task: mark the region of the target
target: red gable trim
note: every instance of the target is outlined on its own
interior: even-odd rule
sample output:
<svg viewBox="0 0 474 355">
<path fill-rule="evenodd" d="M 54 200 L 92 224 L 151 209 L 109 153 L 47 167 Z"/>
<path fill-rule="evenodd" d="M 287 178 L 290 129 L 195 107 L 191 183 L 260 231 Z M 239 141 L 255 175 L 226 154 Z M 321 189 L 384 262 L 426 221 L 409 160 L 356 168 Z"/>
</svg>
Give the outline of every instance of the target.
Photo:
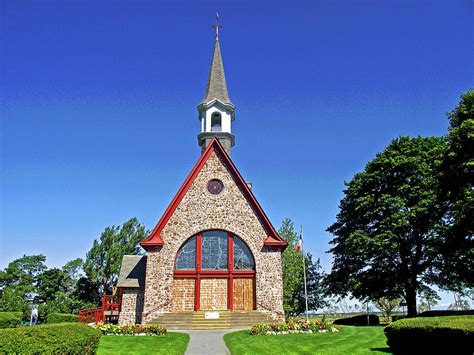
<svg viewBox="0 0 474 355">
<path fill-rule="evenodd" d="M 150 247 L 163 246 L 164 242 L 160 235 L 165 226 L 193 183 L 195 179 L 210 156 L 212 152 L 216 152 L 228 167 L 229 171 L 251 205 L 262 223 L 268 235 L 264 241 L 264 245 L 284 249 L 288 245 L 286 241 L 279 236 L 262 209 L 235 166 L 215 136 L 203 153 L 177 193 L 154 229 L 148 237 L 140 243 L 142 247 L 146 249 Z"/>
</svg>

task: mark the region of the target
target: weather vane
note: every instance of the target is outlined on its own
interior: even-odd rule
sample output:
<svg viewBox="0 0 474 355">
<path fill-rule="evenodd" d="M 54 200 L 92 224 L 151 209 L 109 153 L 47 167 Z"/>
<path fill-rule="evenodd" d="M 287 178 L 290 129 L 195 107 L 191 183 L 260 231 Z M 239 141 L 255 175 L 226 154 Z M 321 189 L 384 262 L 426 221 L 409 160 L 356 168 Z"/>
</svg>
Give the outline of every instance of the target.
<svg viewBox="0 0 474 355">
<path fill-rule="evenodd" d="M 212 26 L 212 28 L 214 28 L 216 32 L 216 39 L 218 39 L 219 35 L 219 29 L 223 27 L 219 22 L 219 15 L 216 11 L 216 21 L 215 25 Z"/>
</svg>

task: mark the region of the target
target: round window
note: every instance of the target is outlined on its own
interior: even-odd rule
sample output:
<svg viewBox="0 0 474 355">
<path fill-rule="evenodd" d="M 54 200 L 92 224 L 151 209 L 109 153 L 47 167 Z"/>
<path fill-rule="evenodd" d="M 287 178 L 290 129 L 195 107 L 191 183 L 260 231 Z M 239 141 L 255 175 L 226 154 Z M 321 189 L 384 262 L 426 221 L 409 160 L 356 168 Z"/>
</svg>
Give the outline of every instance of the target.
<svg viewBox="0 0 474 355">
<path fill-rule="evenodd" d="M 224 185 L 222 181 L 218 179 L 213 179 L 209 181 L 207 187 L 208 190 L 211 194 L 216 195 L 222 192 L 224 188 Z"/>
</svg>

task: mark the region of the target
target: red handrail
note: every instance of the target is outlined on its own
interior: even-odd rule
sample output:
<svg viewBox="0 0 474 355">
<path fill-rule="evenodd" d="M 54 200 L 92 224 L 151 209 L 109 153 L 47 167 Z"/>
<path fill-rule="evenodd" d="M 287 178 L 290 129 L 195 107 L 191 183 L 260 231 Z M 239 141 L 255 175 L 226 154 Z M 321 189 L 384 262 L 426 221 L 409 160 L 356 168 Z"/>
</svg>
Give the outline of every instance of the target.
<svg viewBox="0 0 474 355">
<path fill-rule="evenodd" d="M 100 308 L 95 308 L 79 310 L 79 314 L 78 321 L 82 323 L 95 323 L 106 322 L 110 317 L 114 315 L 113 312 L 118 312 L 120 309 L 120 305 L 112 295 L 104 295 L 102 299 L 102 304 Z"/>
</svg>

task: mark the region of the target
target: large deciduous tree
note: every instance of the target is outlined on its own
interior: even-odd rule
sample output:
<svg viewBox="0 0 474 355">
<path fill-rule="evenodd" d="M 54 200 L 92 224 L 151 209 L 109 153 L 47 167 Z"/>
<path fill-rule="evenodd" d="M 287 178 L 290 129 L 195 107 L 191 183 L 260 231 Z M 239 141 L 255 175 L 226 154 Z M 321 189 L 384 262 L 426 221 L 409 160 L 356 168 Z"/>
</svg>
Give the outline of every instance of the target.
<svg viewBox="0 0 474 355">
<path fill-rule="evenodd" d="M 106 227 L 98 240 L 94 240 L 93 245 L 87 254 L 84 266 L 84 270 L 88 279 L 87 285 L 96 284 L 98 287 L 99 294 L 110 293 L 117 280 L 123 255 L 129 254 L 134 255 L 141 254 L 142 252 L 139 242 L 144 239 L 147 233 L 144 226 L 140 224 L 136 218 L 132 218 L 121 226 L 116 226 Z"/>
<path fill-rule="evenodd" d="M 402 296 L 406 301 L 409 316 L 415 316 L 417 291 L 426 284 L 439 281 L 436 277 L 438 252 L 444 241 L 442 223 L 445 208 L 437 200 L 438 172 L 446 144 L 444 139 L 435 137 L 425 138 L 401 137 L 392 141 L 387 148 L 368 163 L 363 172 L 356 174 L 346 186 L 336 222 L 327 229 L 335 236 L 330 243 L 334 246 L 329 250 L 335 256 L 331 272 L 325 280 L 333 294 L 346 295 L 351 294 L 357 298 L 375 300 L 381 298 L 393 299 Z"/>
<path fill-rule="evenodd" d="M 448 237 L 446 246 L 441 252 L 443 256 L 441 268 L 443 279 L 447 281 L 446 288 L 451 288 L 453 280 L 457 280 L 458 292 L 464 287 L 472 287 L 474 280 L 474 192 L 474 91 L 471 90 L 461 96 L 461 101 L 455 109 L 448 114 L 450 124 L 447 138 L 448 142 L 441 167 L 440 188 L 440 200 L 449 202 L 446 218 L 448 228 L 446 232 Z"/>
<path fill-rule="evenodd" d="M 298 240 L 298 235 L 294 229 L 294 224 L 289 218 L 283 220 L 281 227 L 278 234 L 288 242 L 288 246 L 282 254 L 283 278 L 284 304 L 284 310 L 287 315 L 299 315 L 305 311 L 305 303 L 303 273 L 303 258 L 304 258 L 307 276 L 308 309 L 316 309 L 324 306 L 325 304 L 321 282 L 323 278 L 319 259 L 315 262 L 313 262 L 311 254 L 304 252 L 297 252 L 295 248 Z"/>
<path fill-rule="evenodd" d="M 0 272 L 0 285 L 3 295 L 1 300 L 0 309 L 4 311 L 21 311 L 26 318 L 29 314 L 30 308 L 29 304 L 32 300 L 37 291 L 38 277 L 46 268 L 45 261 L 46 259 L 44 255 L 23 255 L 23 257 L 16 259 L 9 263 L 5 269 Z"/>
</svg>

